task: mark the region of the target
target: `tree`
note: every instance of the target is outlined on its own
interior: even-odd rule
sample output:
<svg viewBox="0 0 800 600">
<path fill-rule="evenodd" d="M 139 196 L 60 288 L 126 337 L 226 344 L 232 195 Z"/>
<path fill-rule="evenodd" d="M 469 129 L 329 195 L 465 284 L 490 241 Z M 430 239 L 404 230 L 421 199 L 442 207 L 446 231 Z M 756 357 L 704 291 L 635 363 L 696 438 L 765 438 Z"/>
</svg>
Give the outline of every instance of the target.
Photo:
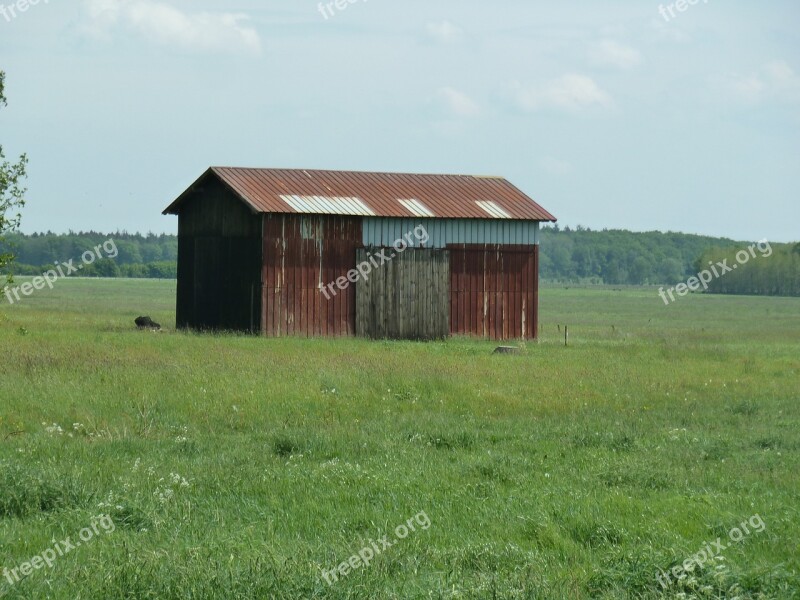
<svg viewBox="0 0 800 600">
<path fill-rule="evenodd" d="M 0 146 L 0 244 L 3 244 L 5 237 L 19 227 L 21 215 L 12 213 L 21 209 L 25 205 L 24 196 L 26 191 L 21 185 L 26 176 L 27 157 L 23 154 L 16 164 L 6 161 L 1 144 Z M 14 259 L 14 255 L 7 251 L 0 251 L 0 272 L 1 274 Z M 6 106 L 7 102 L 4 93 L 5 73 L 0 70 L 0 106 Z M 9 284 L 11 280 L 10 273 L 8 279 Z"/>
<path fill-rule="evenodd" d="M 653 266 L 649 260 L 643 256 L 638 256 L 633 261 L 630 267 L 629 278 L 629 283 L 636 285 L 639 285 L 648 283 L 648 279 L 653 270 Z"/>
<path fill-rule="evenodd" d="M 684 277 L 684 268 L 680 261 L 674 258 L 667 258 L 662 260 L 658 268 L 658 279 L 653 283 L 676 283 L 681 281 Z"/>
</svg>

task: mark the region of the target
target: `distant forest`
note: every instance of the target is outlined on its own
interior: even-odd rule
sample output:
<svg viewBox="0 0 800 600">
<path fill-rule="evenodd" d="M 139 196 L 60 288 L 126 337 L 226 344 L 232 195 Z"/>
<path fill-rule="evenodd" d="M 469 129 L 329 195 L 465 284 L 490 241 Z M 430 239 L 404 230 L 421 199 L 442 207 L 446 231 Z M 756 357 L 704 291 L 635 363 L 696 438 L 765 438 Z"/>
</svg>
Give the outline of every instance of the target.
<svg viewBox="0 0 800 600">
<path fill-rule="evenodd" d="M 677 285 L 707 268 L 709 261 L 735 261 L 736 252 L 749 244 L 728 239 L 677 233 L 646 232 L 641 233 L 618 230 L 593 231 L 582 227 L 561 229 L 558 225 L 543 228 L 541 236 L 541 277 L 546 282 L 565 283 L 655 285 Z M 88 232 L 58 234 L 48 233 L 41 234 L 11 234 L 4 246 L 18 257 L 12 271 L 18 275 L 39 275 L 56 262 L 79 258 L 82 253 L 112 238 L 119 249 L 119 257 L 100 260 L 82 270 L 82 276 L 175 279 L 177 271 L 177 236 L 168 235 Z M 709 291 L 720 293 L 800 296 L 800 244 L 771 244 L 772 254 L 769 258 L 760 253 L 737 271 L 714 279 Z"/>
<path fill-rule="evenodd" d="M 593 231 L 579 226 L 575 229 L 566 228 L 562 229 L 557 225 L 542 228 L 540 255 L 540 274 L 543 279 L 556 282 L 578 282 L 604 284 L 675 284 L 697 273 L 694 266 L 702 254 L 712 248 L 737 246 L 737 242 L 727 239 L 676 233 L 647 232 L 637 233 L 620 230 Z"/>
<path fill-rule="evenodd" d="M 84 266 L 80 276 L 89 277 L 111 277 L 173 279 L 177 277 L 177 237 L 172 235 L 113 233 L 85 232 L 62 234 L 54 234 L 49 232 L 26 235 L 17 233 L 7 235 L 5 244 L 0 246 L 0 253 L 5 248 L 16 256 L 12 269 L 14 275 L 39 275 L 51 268 L 54 263 L 74 259 L 77 263 L 83 253 L 110 239 L 116 244 L 120 254 L 114 259 L 97 260 L 94 264 Z"/>
<path fill-rule="evenodd" d="M 676 286 L 710 267 L 708 261 L 721 262 L 727 258 L 729 266 L 736 263 L 736 253 L 752 244 L 728 239 L 678 233 L 646 232 L 641 233 L 619 230 L 594 231 L 580 227 L 560 229 L 557 225 L 543 228 L 541 238 L 541 276 L 544 281 L 563 283 L 654 285 Z M 800 244 L 769 244 L 772 254 L 768 257 L 759 250 L 744 264 L 720 277 L 715 277 L 708 288 L 712 293 L 766 295 L 800 296 Z"/>
</svg>

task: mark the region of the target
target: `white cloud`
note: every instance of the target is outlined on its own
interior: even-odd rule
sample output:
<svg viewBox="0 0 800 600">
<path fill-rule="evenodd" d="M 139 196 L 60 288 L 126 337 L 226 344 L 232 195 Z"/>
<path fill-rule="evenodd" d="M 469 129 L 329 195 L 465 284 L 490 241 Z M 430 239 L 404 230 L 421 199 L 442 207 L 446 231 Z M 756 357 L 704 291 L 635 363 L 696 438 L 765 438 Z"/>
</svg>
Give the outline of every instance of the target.
<svg viewBox="0 0 800 600">
<path fill-rule="evenodd" d="M 728 88 L 741 100 L 748 103 L 754 104 L 769 100 L 786 101 L 791 102 L 800 101 L 800 77 L 785 61 L 774 61 L 763 66 L 759 72 L 744 76 L 738 75 L 728 78 Z"/>
<path fill-rule="evenodd" d="M 261 54 L 261 40 L 255 29 L 245 26 L 248 16 L 236 13 L 217 13 L 201 12 L 189 14 L 165 3 L 152 0 L 87 0 L 86 5 L 90 21 L 89 32 L 101 37 L 109 37 L 117 27 L 130 29 L 159 44 L 176 46 L 193 51 Z"/>
<path fill-rule="evenodd" d="M 777 91 L 796 92 L 800 89 L 800 78 L 786 62 L 782 61 L 776 61 L 768 64 L 763 68 L 770 83 Z"/>
<path fill-rule="evenodd" d="M 540 166 L 548 172 L 554 175 L 563 176 L 570 174 L 573 170 L 573 166 L 568 162 L 552 157 L 546 157 L 541 161 Z"/>
<path fill-rule="evenodd" d="M 765 83 L 757 76 L 753 75 L 748 77 L 740 77 L 734 78 L 731 82 L 731 87 L 736 96 L 747 102 L 759 102 L 765 89 Z"/>
<path fill-rule="evenodd" d="M 561 77 L 541 86 L 519 87 L 516 93 L 516 100 L 519 106 L 525 110 L 532 111 L 544 109 L 554 109 L 572 111 L 579 111 L 595 107 L 604 108 L 611 108 L 614 104 L 612 97 L 602 89 L 590 77 L 578 74 L 567 74 Z"/>
<path fill-rule="evenodd" d="M 613 67 L 621 69 L 630 69 L 640 65 L 643 61 L 641 53 L 636 49 L 611 40 L 604 40 L 591 46 L 588 53 L 590 63 L 596 66 L 607 67 Z"/>
<path fill-rule="evenodd" d="M 690 42 L 691 38 L 687 32 L 682 27 L 676 27 L 674 24 L 665 22 L 663 18 L 653 18 L 650 23 L 651 27 L 655 35 L 656 41 L 663 41 L 678 44 L 682 44 Z"/>
<path fill-rule="evenodd" d="M 426 25 L 426 29 L 429 36 L 441 43 L 453 43 L 459 41 L 463 36 L 463 30 L 457 26 L 446 20 L 439 23 L 429 23 Z"/>
<path fill-rule="evenodd" d="M 444 87 L 439 89 L 437 94 L 448 110 L 457 116 L 462 117 L 473 117 L 479 115 L 481 111 L 479 105 L 466 94 L 460 91 L 450 87 Z"/>
</svg>

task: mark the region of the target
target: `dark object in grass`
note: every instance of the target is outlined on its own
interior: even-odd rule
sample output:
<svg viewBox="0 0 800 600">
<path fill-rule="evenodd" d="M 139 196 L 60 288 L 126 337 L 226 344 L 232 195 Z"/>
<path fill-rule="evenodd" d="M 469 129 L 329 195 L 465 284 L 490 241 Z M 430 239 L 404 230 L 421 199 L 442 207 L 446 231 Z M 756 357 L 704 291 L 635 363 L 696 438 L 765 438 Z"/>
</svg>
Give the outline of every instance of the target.
<svg viewBox="0 0 800 600">
<path fill-rule="evenodd" d="M 153 321 L 149 316 L 144 317 L 139 316 L 135 321 L 137 328 L 142 329 L 161 330 L 161 325 Z"/>
<path fill-rule="evenodd" d="M 520 349 L 516 347 L 502 346 L 496 348 L 493 354 L 520 354 Z"/>
</svg>

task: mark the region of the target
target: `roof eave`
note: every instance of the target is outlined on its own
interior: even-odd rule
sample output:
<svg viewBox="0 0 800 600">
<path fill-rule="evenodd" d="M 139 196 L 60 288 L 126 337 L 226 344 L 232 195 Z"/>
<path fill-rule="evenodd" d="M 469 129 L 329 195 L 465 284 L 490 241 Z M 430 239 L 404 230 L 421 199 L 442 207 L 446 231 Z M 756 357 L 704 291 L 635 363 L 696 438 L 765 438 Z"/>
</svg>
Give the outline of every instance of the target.
<svg viewBox="0 0 800 600">
<path fill-rule="evenodd" d="M 208 178 L 213 177 L 237 198 L 241 201 L 255 214 L 262 212 L 245 197 L 227 183 L 224 178 L 219 175 L 216 167 L 210 167 L 175 200 L 162 212 L 162 215 L 178 215 L 180 206 L 193 194 L 197 191 L 198 186 L 202 185 Z"/>
</svg>

